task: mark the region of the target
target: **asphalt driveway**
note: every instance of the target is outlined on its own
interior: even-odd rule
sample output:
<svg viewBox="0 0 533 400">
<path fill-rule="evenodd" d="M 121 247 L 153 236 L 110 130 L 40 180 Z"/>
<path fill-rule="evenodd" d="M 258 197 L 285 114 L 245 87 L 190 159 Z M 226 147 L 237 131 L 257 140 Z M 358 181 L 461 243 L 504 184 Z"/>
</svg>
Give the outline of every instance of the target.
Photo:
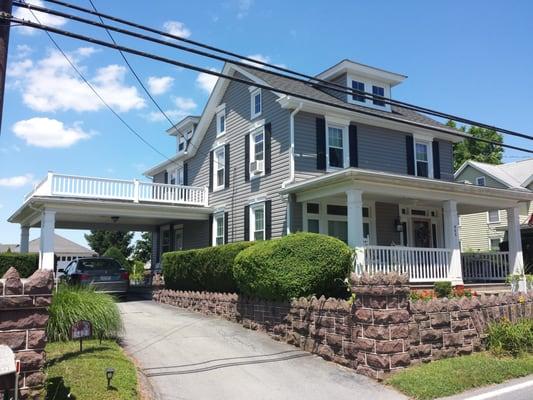
<svg viewBox="0 0 533 400">
<path fill-rule="evenodd" d="M 406 399 L 402 395 L 367 378 L 291 346 L 272 340 L 265 334 L 248 330 L 235 323 L 212 317 L 207 317 L 148 301 L 132 301 L 119 304 L 126 328 L 125 341 L 126 351 L 135 358 L 155 393 L 157 399 L 163 400 L 190 399 L 198 400 L 205 399 L 229 400 L 250 399 L 310 399 L 347 398 L 381 400 L 390 399 Z"/>
</svg>

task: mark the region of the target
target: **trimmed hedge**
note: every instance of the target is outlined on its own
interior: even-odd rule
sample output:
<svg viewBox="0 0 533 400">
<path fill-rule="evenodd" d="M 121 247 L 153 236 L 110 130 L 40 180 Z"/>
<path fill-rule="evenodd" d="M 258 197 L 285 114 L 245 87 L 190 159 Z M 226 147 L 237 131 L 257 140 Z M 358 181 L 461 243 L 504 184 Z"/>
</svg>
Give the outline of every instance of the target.
<svg viewBox="0 0 533 400">
<path fill-rule="evenodd" d="M 162 263 L 165 286 L 170 289 L 179 290 L 209 291 L 216 292 L 234 292 L 238 291 L 233 275 L 233 266 L 234 260 L 238 253 L 254 244 L 250 242 L 238 242 L 219 246 L 197 249 L 164 253 L 162 257 Z"/>
<path fill-rule="evenodd" d="M 30 276 L 37 270 L 39 261 L 39 257 L 38 253 L 27 253 L 23 254 L 19 253 L 3 252 L 5 253 L 0 253 L 0 276 L 1 278 L 10 267 L 15 267 L 22 278 L 26 278 Z"/>
<path fill-rule="evenodd" d="M 344 242 L 329 236 L 303 232 L 290 235 L 274 240 L 259 242 L 254 246 L 244 250 L 236 257 L 233 271 L 236 282 L 241 292 L 247 295 L 272 300 L 288 300 L 299 297 L 313 295 L 330 297 L 346 297 L 347 292 L 343 282 L 350 272 L 352 265 L 352 251 Z"/>
</svg>

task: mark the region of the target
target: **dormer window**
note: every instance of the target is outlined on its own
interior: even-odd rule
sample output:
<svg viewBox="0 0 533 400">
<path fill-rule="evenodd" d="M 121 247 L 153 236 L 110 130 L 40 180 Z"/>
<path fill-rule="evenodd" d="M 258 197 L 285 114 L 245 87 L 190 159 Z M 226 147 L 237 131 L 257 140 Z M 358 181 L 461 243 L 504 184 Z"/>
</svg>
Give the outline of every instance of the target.
<svg viewBox="0 0 533 400">
<path fill-rule="evenodd" d="M 221 135 L 225 134 L 226 126 L 226 121 L 225 104 L 223 104 L 217 108 L 216 120 L 217 136 L 221 136 Z"/>
<path fill-rule="evenodd" d="M 178 151 L 179 153 L 185 150 L 186 139 L 184 135 L 183 134 L 179 134 L 178 137 Z"/>
<path fill-rule="evenodd" d="M 356 90 L 360 92 L 364 92 L 365 90 L 365 86 L 363 82 L 352 80 L 352 89 Z M 364 103 L 365 101 L 365 97 L 364 95 L 354 94 L 356 93 L 352 94 L 352 100 L 355 101 Z"/>
<path fill-rule="evenodd" d="M 385 92 L 384 88 L 379 86 L 373 85 L 372 88 L 372 92 L 374 96 L 377 96 L 384 97 L 385 93 Z M 379 106 L 383 107 L 385 106 L 385 102 L 384 101 L 379 99 L 379 98 L 374 97 L 373 102 L 373 104 Z"/>
<path fill-rule="evenodd" d="M 262 111 L 262 95 L 261 90 L 262 89 L 258 88 L 251 91 L 251 119 L 255 118 L 261 115 Z"/>
</svg>

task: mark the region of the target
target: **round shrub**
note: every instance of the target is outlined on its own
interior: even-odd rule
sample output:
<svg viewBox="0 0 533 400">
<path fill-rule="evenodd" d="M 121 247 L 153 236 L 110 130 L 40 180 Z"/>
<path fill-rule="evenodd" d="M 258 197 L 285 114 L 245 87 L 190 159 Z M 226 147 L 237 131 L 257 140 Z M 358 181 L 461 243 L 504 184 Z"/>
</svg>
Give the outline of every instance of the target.
<svg viewBox="0 0 533 400">
<path fill-rule="evenodd" d="M 273 240 L 261 242 L 239 253 L 236 258 L 233 273 L 239 289 L 244 294 L 265 299 L 280 300 L 287 300 L 297 297 L 313 295 L 319 296 L 324 295 L 328 297 L 346 296 L 346 290 L 343 282 L 350 272 L 352 264 L 352 251 L 345 243 L 333 237 L 310 233 L 297 233 Z"/>
<path fill-rule="evenodd" d="M 3 252 L 5 253 L 0 253 L 0 277 L 2 277 L 9 268 L 12 267 L 16 268 L 21 278 L 26 278 L 30 276 L 37 270 L 38 266 L 39 254 L 37 253 L 26 253 L 26 254 L 7 252 Z"/>
</svg>

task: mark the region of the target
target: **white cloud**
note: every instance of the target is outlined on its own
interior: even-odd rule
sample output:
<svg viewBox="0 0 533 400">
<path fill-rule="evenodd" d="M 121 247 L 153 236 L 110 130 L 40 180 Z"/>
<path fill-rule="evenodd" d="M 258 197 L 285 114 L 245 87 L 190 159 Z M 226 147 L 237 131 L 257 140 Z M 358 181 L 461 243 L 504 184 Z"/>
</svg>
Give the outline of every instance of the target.
<svg viewBox="0 0 533 400">
<path fill-rule="evenodd" d="M 22 60 L 10 67 L 10 77 L 18 78 L 12 83 L 21 90 L 24 104 L 36 111 L 44 112 L 65 111 L 73 110 L 78 112 L 89 111 L 98 111 L 105 106 L 84 82 L 79 77 L 59 51 L 53 50 L 44 58 L 36 62 L 29 59 Z M 136 87 L 125 85 L 124 80 L 126 71 L 125 67 L 113 64 L 98 69 L 92 78 L 86 77 L 95 89 L 109 105 L 121 112 L 126 112 L 133 109 L 142 109 L 145 105 L 145 100 L 140 96 Z M 86 67 L 80 64 L 83 59 L 92 55 L 96 50 L 91 47 L 82 47 L 68 54 L 71 61 L 76 64 L 79 69 L 86 71 Z"/>
<path fill-rule="evenodd" d="M 32 183 L 33 181 L 33 175 L 31 174 L 28 174 L 24 175 L 10 177 L 0 178 L 0 186 L 4 187 L 17 188 L 25 186 Z"/>
<path fill-rule="evenodd" d="M 176 122 L 181 119 L 191 114 L 192 110 L 196 109 L 197 105 L 194 100 L 190 98 L 176 97 L 174 101 L 176 108 L 174 109 L 165 110 L 165 114 L 173 121 Z M 159 111 L 153 111 L 145 115 L 145 116 L 149 121 L 154 122 L 160 122 L 166 120 L 165 116 Z"/>
<path fill-rule="evenodd" d="M 168 76 L 164 76 L 160 77 L 150 76 L 147 81 L 149 88 L 150 92 L 155 95 L 160 95 L 165 93 L 169 90 L 173 83 L 174 78 Z"/>
<path fill-rule="evenodd" d="M 28 145 L 46 148 L 64 148 L 69 147 L 81 140 L 87 139 L 92 135 L 82 130 L 79 122 L 68 128 L 64 123 L 58 120 L 40 117 L 37 117 L 26 120 L 17 121 L 13 126 L 13 131 L 18 138 L 25 140 Z"/>
<path fill-rule="evenodd" d="M 34 16 L 28 9 L 19 7 L 14 11 L 13 15 L 17 18 L 28 20 L 35 23 L 39 23 L 50 26 L 55 27 L 59 27 L 65 24 L 67 20 L 61 17 L 49 14 L 36 11 L 33 12 L 37 18 L 37 20 Z M 39 30 L 26 26 L 21 26 L 17 28 L 17 31 L 25 35 L 31 35 L 37 33 Z M 39 0 L 27 0 L 26 2 L 37 6 L 44 7 L 43 1 Z"/>
<path fill-rule="evenodd" d="M 193 99 L 189 98 L 177 97 L 173 100 L 178 108 L 179 109 L 186 111 L 190 111 L 196 108 L 197 106 Z"/>
<path fill-rule="evenodd" d="M 217 76 L 205 73 L 201 72 L 203 73 L 199 73 L 196 79 L 196 83 L 201 89 L 205 91 L 209 94 L 211 93 L 218 79 L 218 77 Z M 210 68 L 210 70 L 215 72 L 219 72 L 219 70 L 215 68 Z"/>
<path fill-rule="evenodd" d="M 15 54 L 12 56 L 15 58 L 24 58 L 28 56 L 32 53 L 33 53 L 33 49 L 28 45 L 24 44 L 20 45 L 17 45 L 16 47 Z"/>
<path fill-rule="evenodd" d="M 238 8 L 237 19 L 241 19 L 247 16 L 254 2 L 254 0 L 238 0 Z"/>
<path fill-rule="evenodd" d="M 173 35 L 178 36 L 183 38 L 187 38 L 191 36 L 191 31 L 186 27 L 184 23 L 177 21 L 167 21 L 163 24 L 164 30 Z"/>
</svg>

